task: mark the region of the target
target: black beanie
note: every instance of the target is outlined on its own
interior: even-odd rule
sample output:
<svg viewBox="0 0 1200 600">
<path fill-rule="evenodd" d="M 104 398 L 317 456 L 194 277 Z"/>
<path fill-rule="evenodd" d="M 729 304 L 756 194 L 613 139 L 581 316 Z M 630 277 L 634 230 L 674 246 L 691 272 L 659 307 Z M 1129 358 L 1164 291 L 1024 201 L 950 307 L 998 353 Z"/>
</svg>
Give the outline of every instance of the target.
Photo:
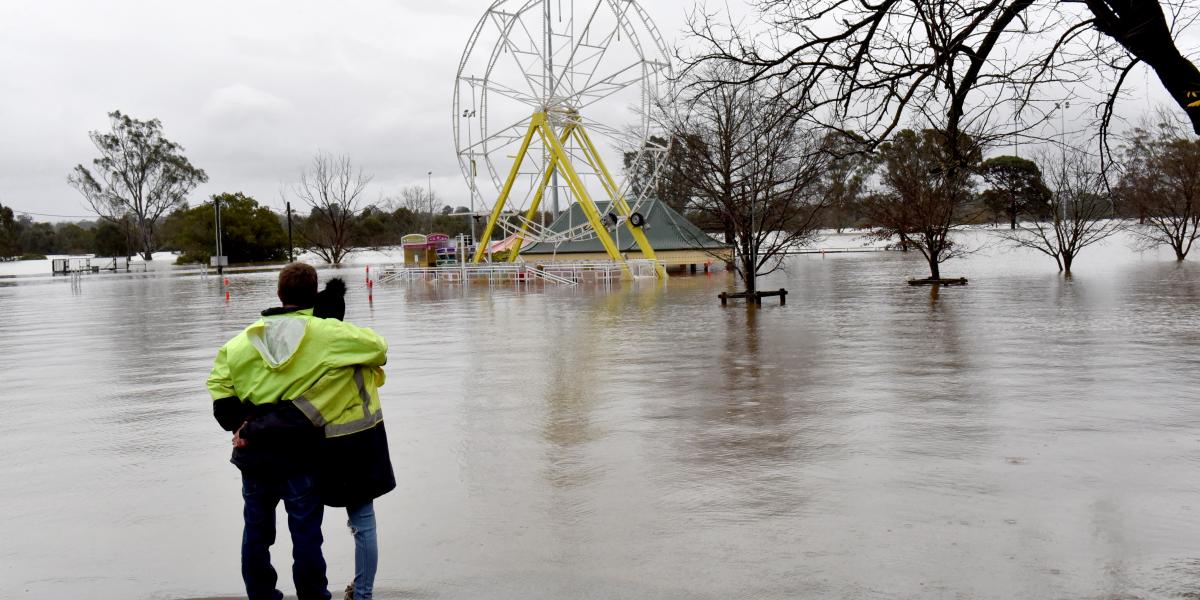
<svg viewBox="0 0 1200 600">
<path fill-rule="evenodd" d="M 345 312 L 345 298 L 346 286 L 342 278 L 332 278 L 326 284 L 324 289 L 317 294 L 313 315 L 322 318 L 333 318 L 339 320 L 344 320 Z"/>
</svg>

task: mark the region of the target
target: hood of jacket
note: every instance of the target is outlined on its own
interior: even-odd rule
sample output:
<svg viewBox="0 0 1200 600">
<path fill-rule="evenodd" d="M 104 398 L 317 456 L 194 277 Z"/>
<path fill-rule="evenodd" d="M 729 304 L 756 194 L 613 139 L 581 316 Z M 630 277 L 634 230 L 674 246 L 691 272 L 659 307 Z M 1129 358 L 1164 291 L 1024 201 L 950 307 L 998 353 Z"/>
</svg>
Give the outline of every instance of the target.
<svg viewBox="0 0 1200 600">
<path fill-rule="evenodd" d="M 295 354 L 305 336 L 307 320 L 288 314 L 265 317 L 248 328 L 246 334 L 248 340 L 269 368 L 276 369 L 286 365 Z M 293 314 L 304 314 L 302 311 Z"/>
</svg>

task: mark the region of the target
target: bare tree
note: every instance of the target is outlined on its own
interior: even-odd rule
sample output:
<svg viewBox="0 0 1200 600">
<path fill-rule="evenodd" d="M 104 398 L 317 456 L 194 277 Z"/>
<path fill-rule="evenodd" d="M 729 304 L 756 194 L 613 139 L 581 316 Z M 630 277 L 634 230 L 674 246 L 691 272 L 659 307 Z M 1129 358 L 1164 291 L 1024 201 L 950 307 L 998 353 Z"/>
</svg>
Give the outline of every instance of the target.
<svg viewBox="0 0 1200 600">
<path fill-rule="evenodd" d="M 424 216 L 426 227 L 432 228 L 436 211 L 441 210 L 443 203 L 437 192 L 420 185 L 412 185 L 401 189 L 399 201 L 401 207 L 406 208 L 415 214 Z"/>
<path fill-rule="evenodd" d="M 878 149 L 883 168 L 882 177 L 884 193 L 873 195 L 867 204 L 868 218 L 876 229 L 876 236 L 882 239 L 898 238 L 902 244 L 916 248 L 926 258 L 932 280 L 941 279 L 940 263 L 963 255 L 967 250 L 954 242 L 951 236 L 953 226 L 957 224 L 973 187 L 972 175 L 981 157 L 979 146 L 972 138 L 960 135 L 954 145 L 945 132 L 929 129 L 917 132 L 905 128 Z"/>
<path fill-rule="evenodd" d="M 88 134 L 101 156 L 93 161 L 94 172 L 79 164 L 68 177 L 68 182 L 82 194 L 99 217 L 118 226 L 132 225 L 144 260 L 151 260 L 156 246 L 155 232 L 161 218 L 168 212 L 185 204 L 187 195 L 199 184 L 208 181 L 205 171 L 193 167 L 183 154 L 183 147 L 163 137 L 161 122 L 156 119 L 141 121 L 115 111 L 110 113 L 111 133 L 93 131 Z"/>
<path fill-rule="evenodd" d="M 820 150 L 821 139 L 790 115 L 790 105 L 762 84 L 724 87 L 699 91 L 684 99 L 689 110 L 672 121 L 672 133 L 676 142 L 672 151 L 677 153 L 679 184 L 691 191 L 690 211 L 704 221 L 717 224 L 736 249 L 734 268 L 749 292 L 757 291 L 757 277 L 779 270 L 788 250 L 810 241 L 826 200 L 816 185 L 829 156 Z"/>
<path fill-rule="evenodd" d="M 1106 92 L 1097 115 L 1103 137 L 1112 121 L 1114 104 L 1130 72 L 1140 63 L 1149 65 L 1200 134 L 1200 72 L 1177 48 L 1173 35 L 1196 19 L 1196 13 L 1184 0 L 912 0 L 756 0 L 755 4 L 769 32 L 743 29 L 707 13 L 692 18 L 692 31 L 705 42 L 705 52 L 687 62 L 692 66 L 712 60 L 745 66 L 744 77 L 711 79 L 713 85 L 765 80 L 780 81 L 779 89 L 797 99 L 798 110 L 816 116 L 829 127 L 852 127 L 875 144 L 882 143 L 909 118 L 920 115 L 955 139 L 960 131 L 969 131 L 985 145 L 990 141 L 982 136 L 1026 135 L 1049 116 L 1039 103 L 1043 94 L 1079 83 Z M 1022 114 L 1021 122 L 999 130 L 993 121 L 996 111 L 1007 105 L 1007 114 Z"/>
<path fill-rule="evenodd" d="M 1169 119 L 1165 119 L 1153 128 L 1136 128 L 1124 150 L 1124 172 L 1118 184 L 1117 191 L 1126 207 L 1141 218 L 1141 225 L 1133 229 L 1145 248 L 1163 245 L 1171 247 L 1179 261 L 1184 260 L 1200 235 L 1200 141 L 1185 138 L 1180 127 Z"/>
<path fill-rule="evenodd" d="M 301 171 L 298 182 L 292 186 L 292 193 L 298 200 L 310 205 L 310 213 L 300 229 L 301 236 L 311 250 L 327 263 L 338 265 L 352 250 L 353 217 L 362 209 L 363 194 L 372 177 L 353 167 L 350 157 L 344 155 L 336 157 L 324 152 L 318 152 L 308 167 Z"/>
<path fill-rule="evenodd" d="M 1047 168 L 1043 170 L 1053 189 L 1047 198 L 1047 209 L 1051 214 L 1050 219 L 1028 222 L 1021 230 L 1007 232 L 1002 236 L 1016 246 L 1033 249 L 1054 259 L 1060 271 L 1070 276 L 1073 263 L 1083 249 L 1122 231 L 1123 222 L 1116 218 L 1113 199 L 1097 160 L 1078 150 L 1064 150 L 1058 157 L 1045 153 L 1039 161 Z"/>
</svg>

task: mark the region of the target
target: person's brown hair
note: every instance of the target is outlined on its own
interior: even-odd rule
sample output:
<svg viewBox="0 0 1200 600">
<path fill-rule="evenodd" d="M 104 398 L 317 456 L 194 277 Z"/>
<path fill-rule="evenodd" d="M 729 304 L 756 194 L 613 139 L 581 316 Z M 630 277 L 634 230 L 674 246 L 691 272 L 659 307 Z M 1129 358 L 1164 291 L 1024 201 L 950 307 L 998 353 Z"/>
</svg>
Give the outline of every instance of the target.
<svg viewBox="0 0 1200 600">
<path fill-rule="evenodd" d="M 278 284 L 278 297 L 285 306 L 296 306 L 304 308 L 314 307 L 318 291 L 318 277 L 316 269 L 311 265 L 303 263 L 290 263 L 283 268 L 279 275 Z"/>
</svg>

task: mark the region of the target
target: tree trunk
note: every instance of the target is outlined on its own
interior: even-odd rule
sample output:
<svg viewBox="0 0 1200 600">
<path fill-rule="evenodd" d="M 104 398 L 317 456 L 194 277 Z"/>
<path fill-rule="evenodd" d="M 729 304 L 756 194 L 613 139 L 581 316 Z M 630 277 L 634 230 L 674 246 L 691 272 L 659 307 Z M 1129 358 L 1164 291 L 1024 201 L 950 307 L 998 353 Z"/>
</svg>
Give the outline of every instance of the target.
<svg viewBox="0 0 1200 600">
<path fill-rule="evenodd" d="M 931 256 L 928 260 L 929 265 L 932 279 L 936 280 L 940 279 L 940 264 L 936 258 Z"/>
<path fill-rule="evenodd" d="M 1062 261 L 1059 267 L 1060 271 L 1069 277 L 1071 273 L 1071 268 L 1073 261 L 1073 255 L 1068 253 L 1063 253 Z"/>
<path fill-rule="evenodd" d="M 1184 248 L 1182 240 L 1179 241 L 1174 243 L 1173 242 L 1172 246 L 1177 258 L 1177 261 L 1184 261 L 1187 255 L 1187 252 Z"/>
<path fill-rule="evenodd" d="M 1182 55 L 1176 46 L 1160 2 L 1148 0 L 1137 2 L 1128 1 L 1117 3 L 1106 0 L 1085 0 L 1095 19 L 1096 28 L 1116 41 L 1132 54 L 1150 66 L 1155 72 L 1173 99 L 1183 110 L 1191 122 L 1195 133 L 1200 134 L 1200 72 L 1194 64 Z"/>
<path fill-rule="evenodd" d="M 749 256 L 745 256 L 742 261 L 743 263 L 743 275 L 746 291 L 752 293 L 756 291 L 756 271 L 753 259 Z"/>
<path fill-rule="evenodd" d="M 1017 227 L 1017 210 L 1014 204 L 1013 206 L 1010 206 L 1009 214 L 1010 216 L 1010 230 L 1015 230 Z"/>
</svg>

